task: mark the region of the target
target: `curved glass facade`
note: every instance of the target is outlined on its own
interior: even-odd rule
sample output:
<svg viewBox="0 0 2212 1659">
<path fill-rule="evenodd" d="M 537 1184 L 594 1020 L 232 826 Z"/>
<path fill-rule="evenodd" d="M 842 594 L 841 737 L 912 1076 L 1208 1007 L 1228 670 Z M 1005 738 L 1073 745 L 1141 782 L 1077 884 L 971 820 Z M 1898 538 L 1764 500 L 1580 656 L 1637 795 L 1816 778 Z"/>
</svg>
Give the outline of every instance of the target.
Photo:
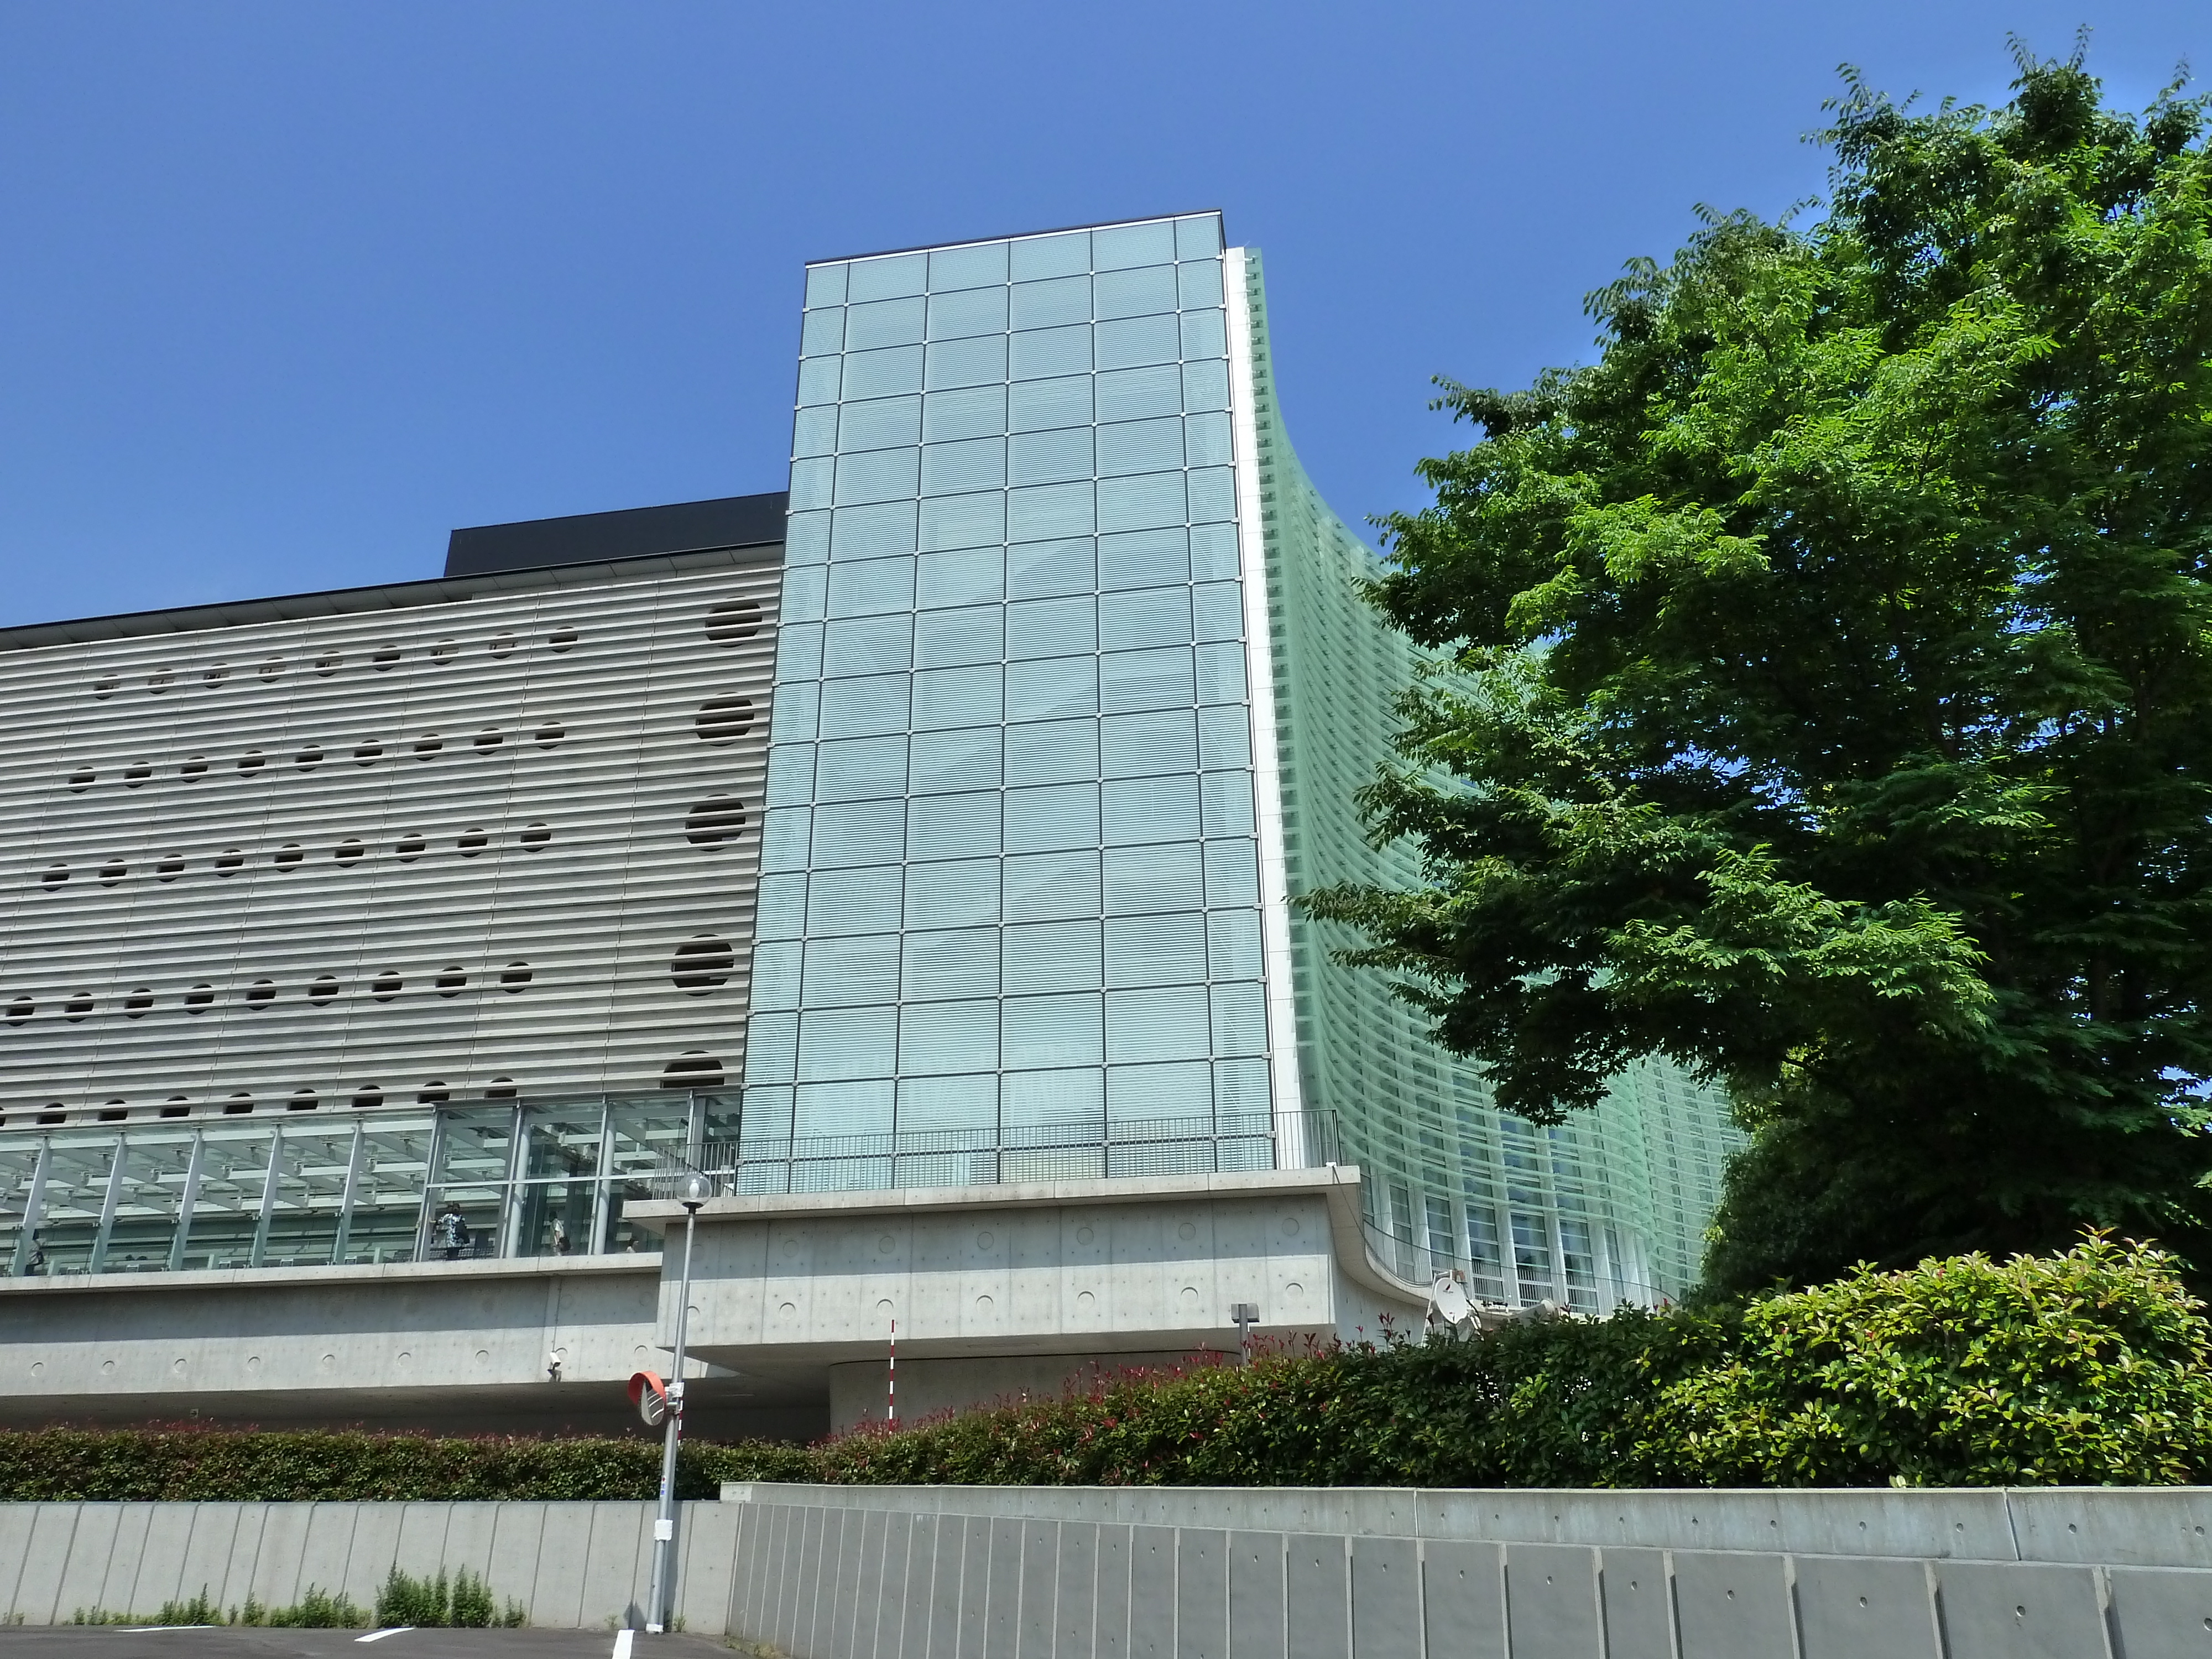
<svg viewBox="0 0 2212 1659">
<path fill-rule="evenodd" d="M 1481 1073 L 1427 1040 L 1425 1017 L 1390 994 L 1382 975 L 1335 965 L 1329 950 L 1358 942 L 1344 930 L 1292 915 L 1289 926 L 1300 1073 L 1306 1105 L 1337 1114 L 1347 1159 L 1363 1166 L 1369 1222 L 1382 1255 L 1408 1279 L 1456 1265 L 1479 1296 L 1517 1304 L 1552 1299 L 1588 1309 L 1675 1295 L 1694 1279 L 1723 1161 L 1737 1139 L 1723 1097 L 1664 1063 L 1640 1065 L 1620 1079 L 1601 1109 L 1564 1127 L 1543 1129 L 1494 1109 Z M 1284 427 L 1271 363 L 1261 256 L 1247 249 L 1242 258 L 1259 522 L 1265 549 L 1287 883 L 1292 895 L 1346 879 L 1411 887 L 1422 878 L 1413 848 L 1371 848 L 1350 802 L 1387 752 L 1395 727 L 1395 698 L 1412 677 L 1417 651 L 1358 595 L 1357 582 L 1376 573 L 1376 556 L 1331 512 L 1300 465 Z"/>
</svg>

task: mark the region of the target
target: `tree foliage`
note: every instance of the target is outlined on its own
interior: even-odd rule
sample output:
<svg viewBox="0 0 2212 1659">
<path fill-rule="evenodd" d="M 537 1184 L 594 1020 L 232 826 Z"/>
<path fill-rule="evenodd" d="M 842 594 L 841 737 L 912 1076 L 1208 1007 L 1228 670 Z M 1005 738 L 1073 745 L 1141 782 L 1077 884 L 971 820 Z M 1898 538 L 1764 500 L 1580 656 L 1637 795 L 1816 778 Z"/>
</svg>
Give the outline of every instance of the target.
<svg viewBox="0 0 2212 1659">
<path fill-rule="evenodd" d="M 1893 1264 L 1948 1250 L 2051 1249 L 2086 1222 L 2191 1238 L 2203 1212 L 2212 958 L 2212 222 L 2203 103 L 2169 89 L 2140 118 L 2110 110 L 2080 55 L 2021 64 L 2008 104 L 1912 112 L 1849 76 L 1834 112 L 1830 204 L 1809 229 L 1717 214 L 1668 266 L 1641 261 L 1592 300 L 1601 356 L 1515 393 L 1450 386 L 1443 402 L 1480 430 L 1473 447 L 1422 465 L 1435 506 L 1390 520 L 1377 604 L 1439 660 L 1406 701 L 1402 752 L 1360 801 L 1376 837 L 1410 839 L 1426 858 L 1421 891 L 1332 889 L 1312 908 L 1366 935 L 1350 959 L 1390 970 L 1447 1047 L 1487 1066 L 1501 1106 L 1541 1122 L 1593 1103 L 1626 1061 L 1662 1054 L 1729 1086 L 1753 1140 L 1733 1168 L 1706 1270 L 1720 1289 L 1828 1278 L 1860 1257 Z"/>
</svg>

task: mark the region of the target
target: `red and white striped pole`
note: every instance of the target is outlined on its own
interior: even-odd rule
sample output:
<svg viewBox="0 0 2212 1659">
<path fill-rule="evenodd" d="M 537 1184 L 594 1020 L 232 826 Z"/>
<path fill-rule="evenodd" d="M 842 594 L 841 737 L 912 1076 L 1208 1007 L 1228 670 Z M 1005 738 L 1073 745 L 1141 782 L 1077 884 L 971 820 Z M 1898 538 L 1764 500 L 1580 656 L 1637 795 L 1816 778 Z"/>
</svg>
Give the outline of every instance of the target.
<svg viewBox="0 0 2212 1659">
<path fill-rule="evenodd" d="M 890 1321 L 890 1330 L 887 1386 L 887 1425 L 894 1430 L 896 1425 L 896 1317 Z"/>
</svg>

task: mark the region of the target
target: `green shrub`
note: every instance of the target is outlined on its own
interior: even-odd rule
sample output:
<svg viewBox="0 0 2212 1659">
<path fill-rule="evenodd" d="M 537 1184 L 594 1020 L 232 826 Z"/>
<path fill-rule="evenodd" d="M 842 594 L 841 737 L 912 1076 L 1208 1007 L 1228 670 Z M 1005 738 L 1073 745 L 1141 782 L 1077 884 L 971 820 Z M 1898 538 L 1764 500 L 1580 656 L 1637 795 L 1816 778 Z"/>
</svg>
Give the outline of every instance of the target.
<svg viewBox="0 0 2212 1659">
<path fill-rule="evenodd" d="M 1743 1316 L 1741 1337 L 1728 1358 L 1675 1379 L 1663 1389 L 1649 1421 L 1653 1445 L 1666 1448 L 1668 1470 L 1685 1484 L 1769 1486 L 1907 1485 L 2193 1484 L 2212 1466 L 2212 1333 L 2183 1289 L 2173 1257 L 2095 1236 L 2061 1257 L 2019 1256 L 1999 1265 L 1977 1255 L 1928 1263 L 1900 1274 L 1861 1269 L 1838 1283 L 1752 1304 Z"/>
<path fill-rule="evenodd" d="M 1477 1340 L 1327 1346 L 1155 1373 L 1103 1374 L 1066 1395 L 947 1416 L 893 1432 L 867 1429 L 812 1445 L 688 1442 L 678 1457 L 677 1496 L 711 1498 L 724 1480 L 976 1484 L 1619 1486 L 1747 1485 L 2190 1483 L 2212 1478 L 2212 1333 L 2163 1252 L 2094 1236 L 2062 1257 L 1931 1260 L 1901 1273 L 1862 1270 L 1836 1284 L 1747 1303 L 1512 1324 Z M 55 1430 L 0 1434 L 0 1499 L 645 1499 L 657 1490 L 659 1448 L 649 1440 Z M 489 1622 L 490 1591 L 475 1580 L 416 1582 L 398 1574 L 377 1607 L 381 1623 Z M 392 1617 L 386 1597 L 419 1595 L 438 1616 Z"/>
</svg>

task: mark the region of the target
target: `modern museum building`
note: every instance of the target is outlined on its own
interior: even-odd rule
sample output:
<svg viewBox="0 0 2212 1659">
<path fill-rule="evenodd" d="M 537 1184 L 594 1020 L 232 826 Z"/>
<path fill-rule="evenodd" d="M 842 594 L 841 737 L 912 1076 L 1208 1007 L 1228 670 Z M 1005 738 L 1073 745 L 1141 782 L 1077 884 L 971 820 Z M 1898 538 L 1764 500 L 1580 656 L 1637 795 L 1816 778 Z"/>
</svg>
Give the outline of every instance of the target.
<svg viewBox="0 0 2212 1659">
<path fill-rule="evenodd" d="M 1663 1063 L 1632 1068 L 1597 1110 L 1550 1129 L 1493 1110 L 1479 1071 L 1436 1047 L 1382 976 L 1333 961 L 1346 938 L 1300 914 L 1298 895 L 1336 880 L 1418 881 L 1413 853 L 1368 844 L 1352 797 L 1384 757 L 1416 653 L 1358 595 L 1376 556 L 1319 499 L 1281 422 L 1259 260 L 1206 213 L 819 263 L 807 267 L 787 491 L 457 532 L 436 579 L 0 630 L 0 1422 L 179 1419 L 491 1428 L 613 1427 L 633 1370 L 664 1367 L 676 1301 L 671 1181 L 705 1171 L 689 1323 L 691 1433 L 811 1435 L 879 1414 L 894 1319 L 903 1414 L 1060 1386 L 1090 1370 L 1235 1348 L 1238 1304 L 1282 1339 L 1418 1327 L 1432 1276 L 1456 1271 L 1478 1299 L 1594 1310 L 1677 1294 L 1691 1279 L 1734 1133 L 1720 1097 Z"/>
</svg>

